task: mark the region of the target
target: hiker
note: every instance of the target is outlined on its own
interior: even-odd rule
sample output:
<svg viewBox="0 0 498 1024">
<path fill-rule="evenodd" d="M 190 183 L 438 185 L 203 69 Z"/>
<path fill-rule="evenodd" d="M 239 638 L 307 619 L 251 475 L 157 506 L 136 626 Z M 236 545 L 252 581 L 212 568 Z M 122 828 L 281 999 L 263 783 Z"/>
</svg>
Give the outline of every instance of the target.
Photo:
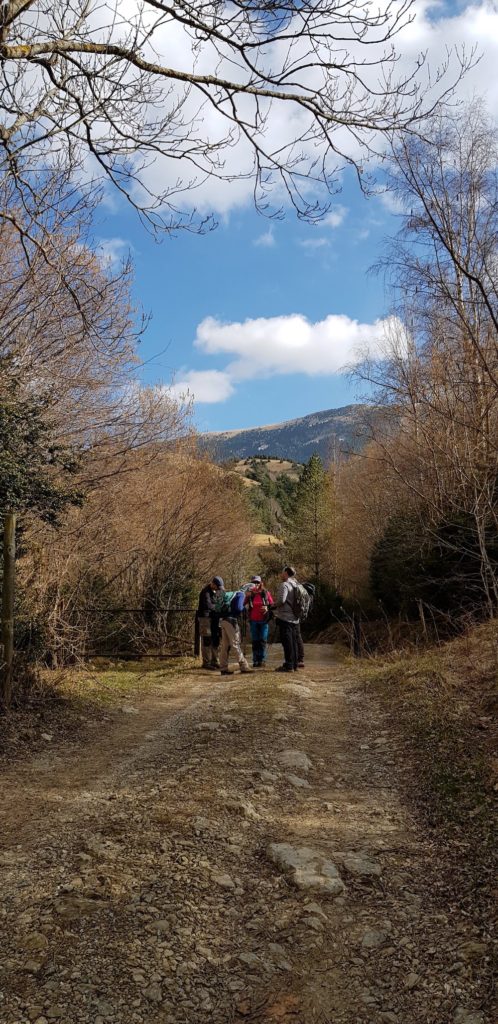
<svg viewBox="0 0 498 1024">
<path fill-rule="evenodd" d="M 264 667 L 267 655 L 269 624 L 274 604 L 273 598 L 270 592 L 264 588 L 261 576 L 257 575 L 251 578 L 251 587 L 247 590 L 245 598 L 245 605 L 248 609 L 249 621 L 251 634 L 253 661 L 253 668 Z"/>
<path fill-rule="evenodd" d="M 229 653 L 232 648 L 239 663 L 241 673 L 248 673 L 252 672 L 242 650 L 241 636 L 239 622 L 240 617 L 243 611 L 245 595 L 243 591 L 226 591 L 221 580 L 221 586 L 218 586 L 215 602 L 215 611 L 219 616 L 221 634 L 220 653 L 219 658 L 221 675 L 232 675 L 234 671 L 229 668 Z"/>
<path fill-rule="evenodd" d="M 275 609 L 276 618 L 278 622 L 281 642 L 283 647 L 284 657 L 284 664 L 275 670 L 282 672 L 297 671 L 298 662 L 297 629 L 299 622 L 299 617 L 295 592 L 297 585 L 295 570 L 292 566 L 286 566 L 281 573 L 281 582 L 277 598 Z"/>
<path fill-rule="evenodd" d="M 304 645 L 301 630 L 301 619 L 299 619 L 296 627 L 297 647 L 297 655 L 298 659 L 297 668 L 301 669 L 305 668 L 304 659 Z M 311 583 L 304 583 L 302 585 L 309 596 L 309 603 L 304 615 L 303 618 L 307 616 L 312 605 L 316 590 L 315 585 Z"/>
<path fill-rule="evenodd" d="M 197 614 L 201 644 L 202 667 L 211 670 L 219 669 L 218 651 L 219 641 L 219 630 L 218 619 L 215 609 L 215 601 L 218 588 L 223 588 L 223 578 L 216 576 L 200 591 Z"/>
</svg>

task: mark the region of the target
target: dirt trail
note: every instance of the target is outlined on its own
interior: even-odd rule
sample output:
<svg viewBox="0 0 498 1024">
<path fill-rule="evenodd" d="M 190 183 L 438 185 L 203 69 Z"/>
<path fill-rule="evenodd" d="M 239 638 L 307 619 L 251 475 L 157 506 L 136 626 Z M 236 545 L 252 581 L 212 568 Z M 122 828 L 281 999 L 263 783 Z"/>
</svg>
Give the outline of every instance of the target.
<svg viewBox="0 0 498 1024">
<path fill-rule="evenodd" d="M 96 729 L 92 740 L 70 750 L 53 748 L 3 775 L 0 871 L 3 897 L 0 1017 L 2 1024 L 58 1021 L 62 1024 L 200 1024 L 250 1021 L 307 1024 L 493 1024 L 488 1010 L 490 943 L 454 905 L 448 907 L 448 891 L 435 841 L 422 833 L 405 802 L 407 763 L 380 711 L 360 689 L 352 671 L 334 663 L 323 652 L 310 652 L 309 669 L 289 677 L 264 672 L 227 680 L 203 672 L 185 673 L 122 711 L 121 720 Z M 279 866 L 283 855 L 295 860 L 298 874 Z M 306 888 L 311 863 L 314 887 Z"/>
</svg>

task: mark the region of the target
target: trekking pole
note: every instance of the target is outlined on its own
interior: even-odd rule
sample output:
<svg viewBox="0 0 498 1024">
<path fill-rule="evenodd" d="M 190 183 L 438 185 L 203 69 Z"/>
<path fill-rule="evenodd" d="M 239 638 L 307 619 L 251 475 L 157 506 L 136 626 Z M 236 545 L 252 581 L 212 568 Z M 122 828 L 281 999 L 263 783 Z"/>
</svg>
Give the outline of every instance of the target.
<svg viewBox="0 0 498 1024">
<path fill-rule="evenodd" d="M 242 614 L 242 649 L 244 656 L 246 656 L 247 640 L 247 621 L 248 623 L 247 612 L 245 607 Z"/>
</svg>

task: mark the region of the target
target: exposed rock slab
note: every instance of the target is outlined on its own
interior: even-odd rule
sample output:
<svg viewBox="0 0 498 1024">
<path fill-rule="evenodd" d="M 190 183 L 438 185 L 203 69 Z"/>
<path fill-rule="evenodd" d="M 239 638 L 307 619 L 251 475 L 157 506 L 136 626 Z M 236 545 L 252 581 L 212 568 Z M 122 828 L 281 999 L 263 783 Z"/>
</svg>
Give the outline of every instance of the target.
<svg viewBox="0 0 498 1024">
<path fill-rule="evenodd" d="M 294 883 L 299 889 L 318 892 L 326 895 L 337 896 L 342 894 L 345 890 L 344 884 L 335 865 L 320 851 L 306 846 L 295 847 L 288 843 L 271 843 L 268 848 L 268 855 L 270 859 L 279 869 L 288 874 Z"/>
</svg>

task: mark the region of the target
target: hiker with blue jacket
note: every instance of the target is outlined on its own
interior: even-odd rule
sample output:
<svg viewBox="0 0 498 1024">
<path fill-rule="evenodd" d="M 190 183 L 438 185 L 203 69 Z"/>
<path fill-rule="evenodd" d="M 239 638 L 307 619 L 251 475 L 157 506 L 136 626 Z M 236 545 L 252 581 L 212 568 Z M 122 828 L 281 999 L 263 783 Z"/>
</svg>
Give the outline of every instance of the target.
<svg viewBox="0 0 498 1024">
<path fill-rule="evenodd" d="M 219 656 L 221 675 L 230 675 L 235 673 L 229 667 L 229 654 L 232 649 L 238 661 L 241 673 L 251 673 L 253 669 L 250 668 L 242 650 L 241 635 L 239 621 L 243 611 L 245 595 L 243 591 L 228 591 L 218 585 L 215 601 L 215 611 L 219 616 L 219 621 L 221 633 L 221 638 Z"/>
<path fill-rule="evenodd" d="M 291 566 L 286 566 L 283 570 L 281 576 L 281 582 L 276 600 L 275 613 L 279 628 L 280 639 L 283 647 L 284 657 L 284 664 L 274 671 L 287 672 L 297 671 L 298 665 L 298 641 L 297 632 L 299 624 L 299 618 L 298 599 L 296 594 L 297 584 L 295 569 Z"/>
</svg>

